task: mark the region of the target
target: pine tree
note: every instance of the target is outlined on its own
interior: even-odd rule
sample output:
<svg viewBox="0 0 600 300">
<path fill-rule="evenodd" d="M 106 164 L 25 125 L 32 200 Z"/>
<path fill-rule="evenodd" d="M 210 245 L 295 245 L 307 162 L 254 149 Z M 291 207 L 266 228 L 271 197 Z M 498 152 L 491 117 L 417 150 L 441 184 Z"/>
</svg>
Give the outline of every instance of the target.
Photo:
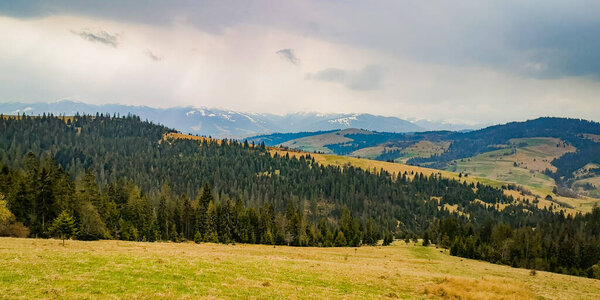
<svg viewBox="0 0 600 300">
<path fill-rule="evenodd" d="M 77 234 L 77 228 L 73 219 L 69 213 L 64 210 L 53 222 L 49 230 L 51 234 L 62 239 L 63 246 L 65 246 L 65 239 L 73 237 Z"/>
<path fill-rule="evenodd" d="M 347 244 L 347 242 L 343 232 L 341 231 L 339 231 L 335 239 L 334 245 L 336 246 L 334 247 L 345 247 Z"/>
<path fill-rule="evenodd" d="M 426 230 L 423 236 L 423 240 L 422 245 L 425 246 L 429 246 L 430 242 L 429 232 L 427 231 Z"/>
<path fill-rule="evenodd" d="M 214 204 L 211 200 L 208 204 L 205 220 L 205 241 L 209 242 L 213 242 L 217 243 L 218 242 L 218 238 L 216 229 L 217 223 L 217 216 L 216 209 Z"/>
<path fill-rule="evenodd" d="M 383 241 L 383 246 L 387 246 L 391 244 L 394 240 L 394 237 L 392 233 L 390 232 L 389 232 L 385 234 Z"/>
</svg>

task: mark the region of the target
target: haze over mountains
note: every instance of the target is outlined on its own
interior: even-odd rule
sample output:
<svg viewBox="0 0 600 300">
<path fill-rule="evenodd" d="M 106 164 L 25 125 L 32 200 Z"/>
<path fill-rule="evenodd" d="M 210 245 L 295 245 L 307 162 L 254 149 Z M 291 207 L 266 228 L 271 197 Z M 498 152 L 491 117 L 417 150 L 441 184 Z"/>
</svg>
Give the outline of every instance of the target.
<svg viewBox="0 0 600 300">
<path fill-rule="evenodd" d="M 305 132 L 354 128 L 359 128 L 374 131 L 397 132 L 416 132 L 432 130 L 452 130 L 475 129 L 479 127 L 463 124 L 451 124 L 421 120 L 412 122 L 395 117 L 386 117 L 363 113 L 341 114 L 325 114 L 313 112 L 303 112 L 281 115 L 258 113 L 248 113 L 221 109 L 201 107 L 188 107 L 156 108 L 145 106 L 134 106 L 118 104 L 96 105 L 64 100 L 57 102 L 22 103 L 18 102 L 0 103 L 0 114 L 17 114 L 40 115 L 44 113 L 51 113 L 57 115 L 64 115 L 105 113 L 125 115 L 130 113 L 160 124 L 188 133 L 210 136 L 218 138 L 238 138 L 262 134 L 281 132 Z"/>
</svg>

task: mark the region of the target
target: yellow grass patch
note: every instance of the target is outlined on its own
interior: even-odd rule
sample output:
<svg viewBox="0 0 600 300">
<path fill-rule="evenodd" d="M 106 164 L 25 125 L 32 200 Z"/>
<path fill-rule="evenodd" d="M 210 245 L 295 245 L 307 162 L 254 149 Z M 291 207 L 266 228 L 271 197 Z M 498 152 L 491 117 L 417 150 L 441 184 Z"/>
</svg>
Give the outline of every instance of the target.
<svg viewBox="0 0 600 300">
<path fill-rule="evenodd" d="M 449 276 L 427 283 L 423 285 L 422 290 L 424 294 L 431 295 L 446 299 L 470 299 L 477 300 L 500 299 L 536 299 L 535 295 L 524 285 L 514 280 L 496 277 L 484 277 L 480 279 L 473 279 L 454 277 Z"/>
<path fill-rule="evenodd" d="M 354 157 L 375 158 L 384 152 L 384 150 L 391 151 L 399 149 L 400 148 L 394 147 L 378 146 L 374 146 L 372 147 L 368 147 L 362 148 L 352 152 L 350 156 Z"/>
<path fill-rule="evenodd" d="M 170 132 L 165 134 L 164 133 L 163 140 L 172 139 L 179 139 L 194 140 L 199 141 L 216 142 L 220 144 L 221 140 L 214 139 L 205 137 L 191 135 L 174 132 Z"/>
<path fill-rule="evenodd" d="M 531 298 L 562 299 L 598 299 L 600 295 L 600 281 L 584 278 L 544 272 L 531 276 L 529 270 L 514 268 L 451 256 L 437 248 L 409 245 L 399 241 L 388 247 L 330 248 L 311 248 L 239 244 L 235 245 L 180 243 L 152 243 L 113 241 L 67 241 L 65 247 L 57 240 L 0 238 L 0 297 L 28 299 L 47 298 L 76 299 L 87 298 L 167 299 L 184 298 L 268 299 L 279 298 L 308 299 L 386 299 L 395 297 L 409 299 L 436 298 L 459 299 L 523 299 Z"/>
<path fill-rule="evenodd" d="M 575 152 L 576 148 L 571 145 L 569 145 L 557 138 L 543 137 L 538 138 L 518 139 L 512 139 L 510 143 L 518 145 L 521 142 L 525 141 L 533 144 L 521 148 L 517 148 L 515 154 L 503 158 L 506 160 L 515 162 L 522 168 L 539 172 L 542 172 L 548 169 L 554 172 L 556 171 L 556 167 L 551 164 L 552 160 L 570 152 Z"/>
<path fill-rule="evenodd" d="M 451 142 L 447 141 L 435 143 L 430 141 L 420 141 L 406 148 L 401 152 L 412 155 L 414 157 L 423 157 L 425 158 L 430 157 L 433 155 L 437 155 L 441 154 L 447 150 L 451 144 Z"/>
<path fill-rule="evenodd" d="M 587 139 L 589 139 L 597 143 L 600 143 L 600 135 L 593 134 L 589 134 L 587 133 L 582 135 Z"/>
</svg>

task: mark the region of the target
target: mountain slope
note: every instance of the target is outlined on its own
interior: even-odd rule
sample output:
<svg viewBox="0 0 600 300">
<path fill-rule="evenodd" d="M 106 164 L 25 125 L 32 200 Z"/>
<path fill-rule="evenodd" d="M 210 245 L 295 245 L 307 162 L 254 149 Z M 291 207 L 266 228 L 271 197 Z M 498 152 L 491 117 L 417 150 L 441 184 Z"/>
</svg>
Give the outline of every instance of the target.
<svg viewBox="0 0 600 300">
<path fill-rule="evenodd" d="M 276 140 L 267 135 L 250 138 L 257 143 L 264 142 L 268 145 L 279 145 L 304 151 L 330 153 L 388 161 L 403 162 L 440 169 L 445 169 L 540 188 L 548 195 L 556 198 L 558 194 L 577 198 L 576 194 L 595 197 L 600 197 L 600 165 L 600 124 L 584 120 L 556 118 L 540 118 L 533 120 L 497 125 L 470 132 L 455 132 L 443 131 L 412 133 L 395 133 L 346 130 L 327 132 L 305 133 L 301 136 L 279 134 Z"/>
</svg>

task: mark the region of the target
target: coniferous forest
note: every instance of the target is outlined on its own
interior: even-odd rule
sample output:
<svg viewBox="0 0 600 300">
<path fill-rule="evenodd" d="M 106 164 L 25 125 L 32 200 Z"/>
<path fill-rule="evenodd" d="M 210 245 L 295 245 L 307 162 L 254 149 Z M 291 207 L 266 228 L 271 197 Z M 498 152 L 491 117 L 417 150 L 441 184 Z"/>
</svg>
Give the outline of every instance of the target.
<svg viewBox="0 0 600 300">
<path fill-rule="evenodd" d="M 538 208 L 534 205 L 505 196 L 501 189 L 451 180 L 434 175 L 374 173 L 349 166 L 343 168 L 318 165 L 309 155 L 299 158 L 272 156 L 264 146 L 235 141 L 204 141 L 164 139 L 171 129 L 129 116 L 96 115 L 61 118 L 52 116 L 0 118 L 0 235 L 42 237 L 56 236 L 68 229 L 68 235 L 82 240 L 101 239 L 117 239 L 139 241 L 186 241 L 232 243 L 254 243 L 302 246 L 351 246 L 388 244 L 395 238 L 410 240 L 421 238 L 423 244 L 433 243 L 448 250 L 454 255 L 527 268 L 600 278 L 600 209 L 595 209 L 591 214 L 566 215 L 561 211 Z M 443 209 L 445 204 L 460 206 L 460 214 Z M 499 204 L 509 204 L 501 210 Z"/>
</svg>

